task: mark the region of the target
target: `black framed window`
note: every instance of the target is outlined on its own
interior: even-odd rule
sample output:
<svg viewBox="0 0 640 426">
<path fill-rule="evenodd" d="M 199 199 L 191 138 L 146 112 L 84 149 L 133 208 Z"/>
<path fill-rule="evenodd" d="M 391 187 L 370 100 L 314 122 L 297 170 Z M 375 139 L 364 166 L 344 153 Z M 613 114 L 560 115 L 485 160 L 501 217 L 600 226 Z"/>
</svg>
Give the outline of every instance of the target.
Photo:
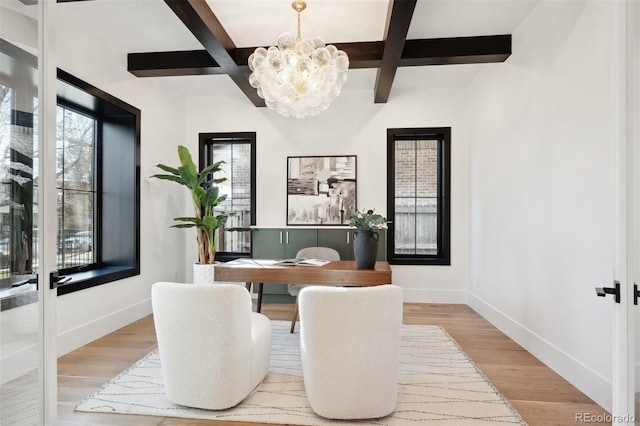
<svg viewBox="0 0 640 426">
<path fill-rule="evenodd" d="M 227 228 L 247 228 L 256 223 L 256 132 L 232 132 L 228 133 L 203 133 L 199 134 L 200 160 L 200 169 L 220 161 L 226 162 L 221 166 L 225 172 L 216 177 L 226 177 L 227 181 L 220 184 L 220 193 L 228 196 L 216 210 L 220 212 L 234 213 L 228 220 L 226 224 L 216 230 L 216 260 L 226 261 L 242 257 L 251 257 L 252 253 L 251 239 L 251 232 L 226 232 Z"/>
<path fill-rule="evenodd" d="M 58 296 L 140 274 L 140 139 L 141 111 L 130 105 L 60 69 L 58 73 L 57 101 L 58 105 L 57 152 L 58 220 L 59 225 L 58 248 L 58 266 L 61 274 L 72 277 L 70 281 L 58 287 Z"/>
<path fill-rule="evenodd" d="M 390 264 L 450 265 L 450 174 L 451 128 L 399 128 L 387 130 L 387 214 L 390 221 L 388 229 L 388 251 L 387 256 Z"/>
<path fill-rule="evenodd" d="M 38 211 L 37 204 L 39 179 L 38 174 L 37 126 L 38 121 L 37 76 L 37 57 L 3 39 L 0 39 L 0 63 L 7 64 L 0 73 L 0 168 L 1 172 L 0 177 L 0 290 L 26 278 L 34 279 L 38 269 Z M 25 296 L 20 302 L 32 303 L 34 298 Z M 14 302 L 8 304 L 3 302 L 0 309 L 4 310 Z"/>
<path fill-rule="evenodd" d="M 56 182 L 58 193 L 58 248 L 57 267 L 61 273 L 71 279 L 58 287 L 58 296 L 140 274 L 140 143 L 141 111 L 130 105 L 58 68 L 57 73 L 57 135 L 55 144 L 56 156 Z M 6 170 L 0 179 L 0 287 L 6 287 L 16 275 L 34 275 L 38 270 L 38 207 L 37 203 L 40 178 L 37 173 L 38 109 L 36 79 L 37 57 L 0 38 L 0 60 L 10 65 L 8 73 L 0 73 L 0 160 Z"/>
</svg>

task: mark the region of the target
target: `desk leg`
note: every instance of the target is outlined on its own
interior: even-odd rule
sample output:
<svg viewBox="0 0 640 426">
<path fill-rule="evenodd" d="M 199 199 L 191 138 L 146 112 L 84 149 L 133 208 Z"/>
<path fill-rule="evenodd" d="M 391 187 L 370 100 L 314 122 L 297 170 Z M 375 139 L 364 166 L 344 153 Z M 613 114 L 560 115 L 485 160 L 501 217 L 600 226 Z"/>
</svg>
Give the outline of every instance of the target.
<svg viewBox="0 0 640 426">
<path fill-rule="evenodd" d="M 252 284 L 251 282 L 247 282 L 246 285 L 246 287 L 247 291 L 251 292 L 251 284 Z"/>
<path fill-rule="evenodd" d="M 261 311 L 262 300 L 263 292 L 263 288 L 264 284 L 262 283 L 258 283 L 258 291 L 257 308 L 257 312 L 260 313 Z"/>
<path fill-rule="evenodd" d="M 296 295 L 295 307 L 294 308 L 294 313 L 290 329 L 290 333 L 294 333 L 296 323 L 298 316 L 299 311 L 298 308 L 298 299 Z"/>
</svg>

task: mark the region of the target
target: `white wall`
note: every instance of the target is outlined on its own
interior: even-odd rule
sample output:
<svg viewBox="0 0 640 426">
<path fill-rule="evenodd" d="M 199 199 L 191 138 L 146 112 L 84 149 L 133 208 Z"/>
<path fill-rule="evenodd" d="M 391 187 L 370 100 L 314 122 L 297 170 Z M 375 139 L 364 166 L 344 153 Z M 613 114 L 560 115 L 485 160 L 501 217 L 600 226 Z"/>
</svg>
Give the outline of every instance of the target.
<svg viewBox="0 0 640 426">
<path fill-rule="evenodd" d="M 185 273 L 184 234 L 177 229 L 169 229 L 173 217 L 184 215 L 184 195 L 179 186 L 157 180 L 150 180 L 149 176 L 160 171 L 153 166 L 158 163 L 176 164 L 176 146 L 183 142 L 184 124 L 184 99 L 166 95 L 158 81 L 139 79 L 127 72 L 126 52 L 117 50 L 96 37 L 94 32 L 73 15 L 72 8 L 58 8 L 57 39 L 59 67 L 81 79 L 142 110 L 141 147 L 141 275 L 57 297 L 58 319 L 58 353 L 63 354 L 151 313 L 150 298 L 150 287 L 154 282 L 162 280 L 184 280 Z"/>
<path fill-rule="evenodd" d="M 386 214 L 386 129 L 397 127 L 437 127 L 450 126 L 452 130 L 452 211 L 451 266 L 393 266 L 393 282 L 405 288 L 405 300 L 411 302 L 450 302 L 465 303 L 468 274 L 468 152 L 463 92 L 459 89 L 444 88 L 424 90 L 393 90 L 388 104 L 373 104 L 373 90 L 345 90 L 328 109 L 318 116 L 303 119 L 285 118 L 266 108 L 255 108 L 239 91 L 213 96 L 196 96 L 187 98 L 185 140 L 192 150 L 196 150 L 199 132 L 256 131 L 257 138 L 257 226 L 286 226 L 286 190 L 287 156 L 314 155 L 357 155 L 357 205 L 359 209 L 374 207 L 377 213 Z M 187 275 L 196 256 L 195 244 L 187 244 Z"/>
<path fill-rule="evenodd" d="M 604 407 L 611 408 L 611 352 L 612 300 L 596 298 L 593 287 L 611 285 L 613 262 L 613 166 L 612 123 L 610 2 L 540 2 L 513 35 L 513 55 L 503 64 L 480 73 L 469 87 L 469 143 L 471 147 L 471 262 L 470 305 L 528 350 Z"/>
</svg>

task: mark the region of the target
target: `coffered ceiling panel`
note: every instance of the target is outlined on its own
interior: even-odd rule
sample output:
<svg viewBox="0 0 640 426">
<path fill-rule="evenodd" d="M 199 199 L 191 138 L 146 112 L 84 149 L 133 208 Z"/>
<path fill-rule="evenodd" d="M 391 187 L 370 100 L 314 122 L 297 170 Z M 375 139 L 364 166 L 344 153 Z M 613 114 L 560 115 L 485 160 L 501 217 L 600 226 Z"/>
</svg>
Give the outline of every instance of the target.
<svg viewBox="0 0 640 426">
<path fill-rule="evenodd" d="M 184 86 L 184 93 L 204 94 L 212 87 L 240 90 L 250 99 L 255 96 L 243 81 L 248 77 L 246 57 L 253 47 L 274 45 L 282 32 L 297 32 L 297 17 L 290 0 L 106 0 L 81 1 L 58 0 L 58 12 L 62 17 L 67 14 L 120 50 L 129 54 L 129 70 L 140 77 L 165 79 L 168 86 Z M 484 66 L 498 65 L 511 54 L 511 35 L 536 5 L 537 0 L 417 0 L 409 25 L 405 44 L 395 44 L 392 50 L 403 49 L 401 58 L 392 62 L 392 67 L 398 67 L 396 77 L 387 78 L 387 87 L 412 87 L 463 86 Z M 344 90 L 372 90 L 376 92 L 376 101 L 386 102 L 383 91 L 379 99 L 377 71 L 383 62 L 384 49 L 391 4 L 412 0 L 307 0 L 307 8 L 302 14 L 302 37 L 322 36 L 328 43 L 346 43 L 342 48 L 352 56 L 352 66 Z M 222 67 L 211 58 L 211 52 L 193 35 L 186 22 L 180 18 L 175 5 L 190 7 L 189 3 L 207 5 L 232 42 L 220 58 L 231 58 L 236 65 Z M 179 52 L 167 58 L 164 52 Z M 213 84 L 220 79 L 224 80 L 224 84 Z M 134 59 L 140 68 L 132 67 Z"/>
<path fill-rule="evenodd" d="M 382 41 L 388 5 L 388 0 L 308 0 L 306 9 L 301 14 L 302 38 L 323 37 L 327 43 L 373 41 Z M 237 47 L 273 46 L 282 32 L 297 33 L 297 13 L 291 8 L 291 0 L 207 0 L 208 4 L 227 31 Z"/>
<path fill-rule="evenodd" d="M 409 39 L 438 38 L 474 36 L 482 36 L 498 34 L 512 34 L 520 24 L 538 2 L 533 0 L 419 0 L 416 5 L 415 11 L 407 37 Z"/>
</svg>

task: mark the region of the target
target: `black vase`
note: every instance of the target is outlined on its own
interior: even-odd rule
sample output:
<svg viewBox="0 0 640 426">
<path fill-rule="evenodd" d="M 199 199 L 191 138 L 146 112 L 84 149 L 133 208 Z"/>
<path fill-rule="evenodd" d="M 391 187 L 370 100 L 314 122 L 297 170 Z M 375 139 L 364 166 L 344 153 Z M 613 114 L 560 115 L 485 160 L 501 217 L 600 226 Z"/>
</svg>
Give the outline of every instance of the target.
<svg viewBox="0 0 640 426">
<path fill-rule="evenodd" d="M 358 269 L 373 269 L 377 258 L 378 242 L 379 237 L 378 232 L 367 230 L 369 231 L 358 231 L 354 232 L 353 239 L 354 255 L 356 263 Z"/>
</svg>

